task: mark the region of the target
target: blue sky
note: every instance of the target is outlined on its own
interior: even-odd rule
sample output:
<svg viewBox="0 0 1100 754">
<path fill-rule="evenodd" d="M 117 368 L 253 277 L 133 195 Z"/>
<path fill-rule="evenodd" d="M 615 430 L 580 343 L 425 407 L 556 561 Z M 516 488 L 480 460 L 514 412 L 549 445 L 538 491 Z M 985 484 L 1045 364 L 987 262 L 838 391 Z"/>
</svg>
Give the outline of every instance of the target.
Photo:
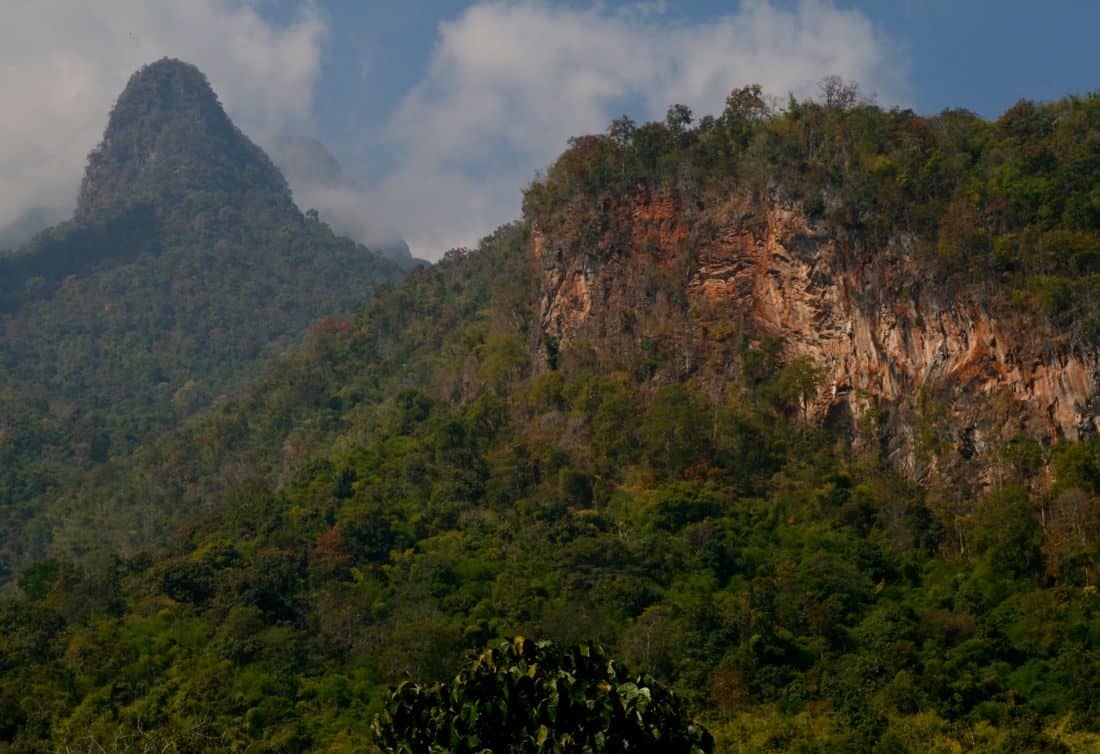
<svg viewBox="0 0 1100 754">
<path fill-rule="evenodd" d="M 1100 3 L 1087 0 L 1047 0 L 1042 3 L 1017 0 L 866 0 L 834 3 L 839 8 L 857 10 L 897 43 L 897 54 L 906 61 L 911 89 L 906 103 L 925 115 L 954 107 L 964 107 L 992 119 L 1021 98 L 1045 100 L 1100 89 Z M 327 0 L 320 5 L 333 22 L 323 58 L 324 76 L 317 94 L 316 108 L 321 132 L 335 148 L 351 147 L 362 137 L 361 125 L 380 126 L 388 113 L 422 77 L 438 37 L 438 23 L 456 18 L 471 3 L 455 0 L 388 2 L 357 2 L 353 0 Z M 667 3 L 667 18 L 705 20 L 726 15 L 737 3 L 718 0 L 684 0 Z M 367 97 L 348 97 L 353 91 L 366 92 Z"/>
<path fill-rule="evenodd" d="M 879 95 L 886 103 L 907 105 L 922 113 L 934 113 L 950 107 L 966 107 L 986 117 L 995 117 L 1021 98 L 1050 99 L 1100 88 L 1100 2 L 971 2 L 943 0 L 839 0 L 827 5 L 862 16 L 870 23 L 900 70 L 900 85 Z M 395 108 L 424 77 L 440 39 L 440 25 L 458 20 L 471 3 L 454 0 L 443 2 L 362 3 L 345 0 L 326 0 L 320 7 L 332 22 L 322 61 L 323 72 L 315 101 L 318 135 L 359 180 L 369 184 L 392 169 L 392 154 L 380 145 L 377 134 L 384 132 Z M 665 28 L 706 25 L 738 11 L 739 3 L 709 0 L 651 3 Z M 652 107 L 628 97 L 623 103 L 637 118 L 653 117 Z M 639 3 L 603 3 L 607 15 Z M 729 88 L 765 77 L 747 70 L 744 80 L 729 81 Z M 575 9 L 591 9 L 592 3 L 557 3 Z M 801 3 L 776 1 L 776 8 L 796 9 Z M 722 102 L 714 101 L 709 110 L 719 109 Z"/>
<path fill-rule="evenodd" d="M 859 82 L 885 105 L 909 106 L 924 114 L 961 106 L 993 118 L 1020 98 L 1048 99 L 1100 89 L 1100 2 L 1050 0 L 1046 2 L 937 0 L 647 0 L 584 2 L 578 0 L 462 1 L 278 0 L 97 0 L 15 0 L 0 34 L 0 89 L 20 103 L 0 125 L 0 231 L 38 209 L 57 219 L 70 210 L 85 157 L 102 132 L 111 103 L 135 68 L 165 55 L 186 59 L 204 70 L 233 118 L 279 161 L 287 144 L 310 137 L 322 141 L 361 188 L 318 184 L 309 170 L 287 175 L 301 205 L 315 206 L 335 227 L 368 242 L 399 233 L 423 256 L 436 259 L 449 247 L 475 244 L 478 237 L 518 215 L 521 188 L 559 153 L 569 136 L 603 129 L 610 119 L 625 112 L 639 120 L 661 117 L 669 103 L 685 102 L 699 114 L 718 111 L 729 89 L 756 82 L 778 97 L 814 95 L 818 79 L 833 73 Z"/>
<path fill-rule="evenodd" d="M 1053 100 L 1070 93 L 1084 93 L 1100 88 L 1100 3 L 1084 0 L 1004 1 L 932 0 L 841 2 L 837 6 L 858 9 L 908 49 L 913 106 L 920 113 L 934 113 L 949 107 L 966 107 L 986 117 L 996 117 L 1021 98 Z"/>
</svg>

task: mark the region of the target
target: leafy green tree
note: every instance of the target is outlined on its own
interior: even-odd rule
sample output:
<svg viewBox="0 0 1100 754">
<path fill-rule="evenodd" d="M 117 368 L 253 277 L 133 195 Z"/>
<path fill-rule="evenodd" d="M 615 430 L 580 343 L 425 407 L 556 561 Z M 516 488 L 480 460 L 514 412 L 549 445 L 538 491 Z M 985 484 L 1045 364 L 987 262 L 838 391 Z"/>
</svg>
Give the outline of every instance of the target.
<svg viewBox="0 0 1100 754">
<path fill-rule="evenodd" d="M 714 741 L 704 728 L 691 722 L 677 697 L 646 675 L 633 676 L 596 646 L 581 645 L 565 648 L 520 637 L 491 646 L 450 684 L 419 685 L 408 681 L 397 688 L 372 725 L 380 748 L 394 754 L 480 754 L 487 751 L 496 754 L 583 754 L 634 752 L 641 754 L 710 754 Z"/>
<path fill-rule="evenodd" d="M 46 597 L 56 582 L 61 572 L 62 565 L 59 561 L 51 559 L 38 562 L 33 565 L 23 572 L 18 581 L 18 585 L 29 600 L 40 600 Z"/>
<path fill-rule="evenodd" d="M 616 119 L 609 125 L 608 134 L 609 138 L 619 147 L 624 149 L 630 146 L 636 128 L 636 124 L 632 119 L 625 115 Z"/>
<path fill-rule="evenodd" d="M 1042 530 L 1036 519 L 1033 508 L 1024 490 L 1017 487 L 1006 487 L 990 496 L 979 508 L 977 526 L 973 536 L 974 547 L 987 558 L 995 572 L 1019 577 L 1038 573 L 1042 566 Z"/>
<path fill-rule="evenodd" d="M 774 399 L 783 410 L 798 413 L 804 425 L 808 423 L 808 411 L 813 398 L 815 397 L 824 377 L 824 370 L 816 366 L 810 357 L 799 356 L 784 365 L 777 374 L 772 387 Z"/>
<path fill-rule="evenodd" d="M 682 385 L 675 384 L 660 386 L 644 418 L 641 433 L 645 447 L 653 465 L 661 470 L 675 475 L 700 459 L 705 450 L 709 418 L 699 398 L 690 390 Z"/>
<path fill-rule="evenodd" d="M 684 133 L 690 126 L 693 119 L 693 115 L 691 109 L 685 105 L 681 104 L 675 104 L 669 108 L 666 117 L 666 125 L 670 132 L 677 135 Z"/>
</svg>

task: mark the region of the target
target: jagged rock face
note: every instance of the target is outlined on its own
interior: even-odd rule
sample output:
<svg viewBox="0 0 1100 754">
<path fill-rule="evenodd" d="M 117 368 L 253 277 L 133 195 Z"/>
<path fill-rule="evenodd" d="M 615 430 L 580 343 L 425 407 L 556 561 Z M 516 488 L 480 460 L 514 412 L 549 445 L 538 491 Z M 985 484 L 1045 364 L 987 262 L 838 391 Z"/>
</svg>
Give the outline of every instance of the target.
<svg viewBox="0 0 1100 754">
<path fill-rule="evenodd" d="M 824 384 L 809 413 L 818 420 L 841 413 L 857 424 L 871 412 L 887 416 L 880 438 L 900 469 L 921 474 L 917 434 L 940 429 L 958 457 L 969 457 L 1022 432 L 1045 439 L 1082 436 L 1100 427 L 1100 361 L 1095 347 L 1083 352 L 1041 335 L 1042 329 L 1003 307 L 995 307 L 971 285 L 964 291 L 939 280 L 913 253 L 913 240 L 898 236 L 881 248 L 860 248 L 858 242 L 832 235 L 777 199 L 762 203 L 734 197 L 686 209 L 673 193 L 642 191 L 629 203 L 605 202 L 584 234 L 535 228 L 533 246 L 542 281 L 541 324 L 543 332 L 560 346 L 583 341 L 640 353 L 656 344 L 671 356 L 680 376 L 728 379 L 736 370 L 737 343 L 745 339 L 779 338 L 788 357 L 807 356 L 826 373 Z"/>
<path fill-rule="evenodd" d="M 291 197 L 284 178 L 264 152 L 239 131 L 226 114 L 204 75 L 195 66 L 176 60 L 164 59 L 144 67 L 133 75 L 114 106 L 101 144 L 92 152 L 79 195 L 76 218 L 88 218 L 144 202 L 162 205 L 183 202 L 201 191 L 220 202 L 238 204 L 259 191 L 289 202 Z"/>
</svg>

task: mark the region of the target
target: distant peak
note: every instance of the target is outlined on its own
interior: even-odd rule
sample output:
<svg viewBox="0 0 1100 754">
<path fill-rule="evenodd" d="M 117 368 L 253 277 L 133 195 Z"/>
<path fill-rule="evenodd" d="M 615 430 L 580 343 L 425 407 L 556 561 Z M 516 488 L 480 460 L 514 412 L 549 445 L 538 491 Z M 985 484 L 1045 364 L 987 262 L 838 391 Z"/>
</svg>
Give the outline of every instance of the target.
<svg viewBox="0 0 1100 754">
<path fill-rule="evenodd" d="M 165 111 L 192 112 L 209 120 L 220 121 L 220 125 L 231 125 L 206 77 L 196 66 L 177 59 L 164 58 L 142 68 L 132 75 L 117 102 L 112 115 L 112 126 L 118 125 L 116 116 L 121 115 L 127 117 Z"/>
<path fill-rule="evenodd" d="M 205 76 L 197 66 L 179 59 L 166 56 L 144 66 L 132 75 L 129 86 L 141 79 L 155 78 L 159 76 L 168 76 L 189 79 L 193 82 L 202 85 L 209 86 Z"/>
<path fill-rule="evenodd" d="M 90 156 L 78 203 L 77 217 L 86 217 L 139 202 L 158 204 L 179 200 L 194 192 L 215 193 L 233 201 L 256 189 L 287 194 L 286 181 L 265 154 L 232 124 L 205 75 L 196 66 L 177 59 L 165 58 L 145 66 L 132 75 L 113 108 L 102 141 Z"/>
</svg>

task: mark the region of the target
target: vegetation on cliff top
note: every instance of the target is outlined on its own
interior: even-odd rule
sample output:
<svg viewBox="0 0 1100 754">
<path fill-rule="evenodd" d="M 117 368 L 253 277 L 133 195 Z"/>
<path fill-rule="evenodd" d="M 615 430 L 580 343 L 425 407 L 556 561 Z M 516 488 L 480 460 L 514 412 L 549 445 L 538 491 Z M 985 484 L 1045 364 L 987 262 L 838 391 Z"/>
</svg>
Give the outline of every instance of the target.
<svg viewBox="0 0 1100 754">
<path fill-rule="evenodd" d="M 790 100 L 783 109 L 772 106 L 756 85 L 733 91 L 721 116 L 695 119 L 683 105 L 670 107 L 666 120 L 637 126 L 626 117 L 612 123 L 606 134 L 580 137 L 525 194 L 525 212 L 549 231 L 560 225 L 572 202 L 590 202 L 602 195 L 628 195 L 642 185 L 666 186 L 698 202 L 721 193 L 777 194 L 838 232 L 860 239 L 870 251 L 899 232 L 915 236 L 931 270 L 960 282 L 982 281 L 1001 297 L 1042 316 L 1077 343 L 1094 343 L 1100 331 L 1100 310 L 1095 292 L 1100 286 L 1100 93 L 1049 103 L 1022 101 L 991 123 L 965 110 L 950 110 L 929 118 L 904 109 L 884 109 L 860 98 L 856 87 L 826 78 L 820 102 Z"/>
</svg>

